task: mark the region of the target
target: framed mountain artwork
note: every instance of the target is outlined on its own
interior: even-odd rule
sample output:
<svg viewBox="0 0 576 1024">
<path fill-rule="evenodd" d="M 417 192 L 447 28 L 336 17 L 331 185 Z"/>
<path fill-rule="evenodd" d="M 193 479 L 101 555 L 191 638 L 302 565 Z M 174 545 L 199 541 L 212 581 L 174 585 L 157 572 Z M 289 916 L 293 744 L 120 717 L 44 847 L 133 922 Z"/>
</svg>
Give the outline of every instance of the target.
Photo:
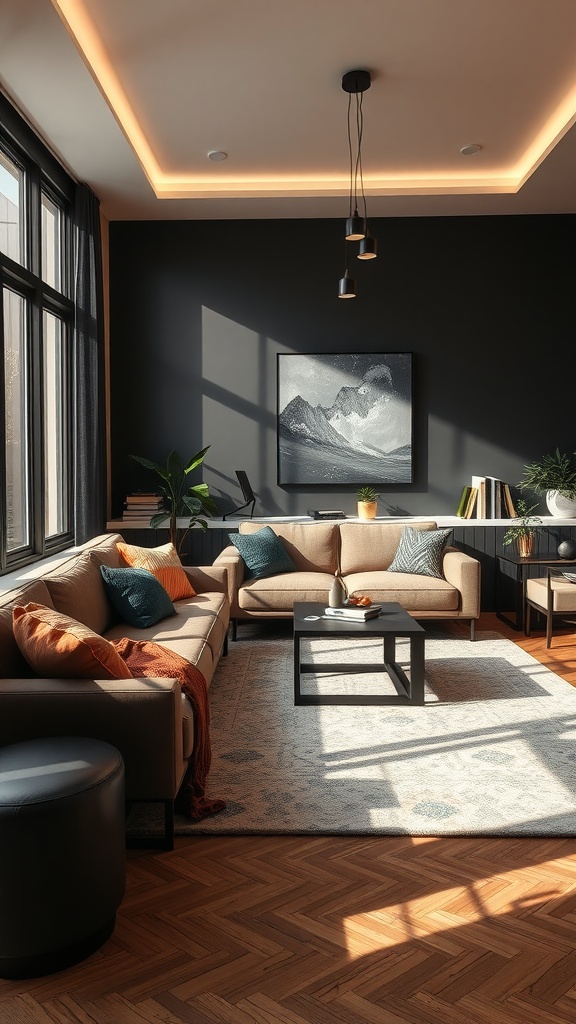
<svg viewBox="0 0 576 1024">
<path fill-rule="evenodd" d="M 278 354 L 277 383 L 278 485 L 330 485 L 403 484 L 413 482 L 412 442 L 413 428 L 412 387 L 412 353 L 366 354 Z"/>
</svg>

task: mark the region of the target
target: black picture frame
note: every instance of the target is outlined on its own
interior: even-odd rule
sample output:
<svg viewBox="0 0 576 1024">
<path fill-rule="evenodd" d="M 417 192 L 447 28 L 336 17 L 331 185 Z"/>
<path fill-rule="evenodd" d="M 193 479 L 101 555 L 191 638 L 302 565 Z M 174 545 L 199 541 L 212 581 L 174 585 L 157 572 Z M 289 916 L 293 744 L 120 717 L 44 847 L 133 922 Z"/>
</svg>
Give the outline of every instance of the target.
<svg viewBox="0 0 576 1024">
<path fill-rule="evenodd" d="M 413 482 L 413 354 L 409 352 L 395 353 L 352 353 L 322 354 L 277 353 L 277 460 L 278 482 L 279 486 L 405 484 Z"/>
</svg>

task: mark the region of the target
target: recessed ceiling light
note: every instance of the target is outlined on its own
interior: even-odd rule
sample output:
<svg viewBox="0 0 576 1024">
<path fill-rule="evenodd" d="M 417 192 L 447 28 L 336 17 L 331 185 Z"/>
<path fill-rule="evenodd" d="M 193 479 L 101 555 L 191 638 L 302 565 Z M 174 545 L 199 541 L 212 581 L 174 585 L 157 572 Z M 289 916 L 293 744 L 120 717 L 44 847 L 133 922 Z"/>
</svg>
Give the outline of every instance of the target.
<svg viewBox="0 0 576 1024">
<path fill-rule="evenodd" d="M 470 144 L 465 146 L 460 149 L 460 154 L 464 156 L 472 156 L 477 154 L 480 150 L 481 146 L 477 144 Z"/>
<path fill-rule="evenodd" d="M 224 161 L 227 157 L 227 153 L 222 151 L 209 151 L 207 155 L 210 160 L 215 162 L 219 162 Z"/>
</svg>

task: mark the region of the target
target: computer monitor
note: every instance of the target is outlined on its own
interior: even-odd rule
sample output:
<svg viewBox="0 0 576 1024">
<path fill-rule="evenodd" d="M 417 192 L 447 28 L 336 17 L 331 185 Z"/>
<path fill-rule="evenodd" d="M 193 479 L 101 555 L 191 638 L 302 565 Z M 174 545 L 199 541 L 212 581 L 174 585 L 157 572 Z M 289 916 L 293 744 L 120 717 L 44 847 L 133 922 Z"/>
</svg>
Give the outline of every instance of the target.
<svg viewBox="0 0 576 1024">
<path fill-rule="evenodd" d="M 223 521 L 231 516 L 235 516 L 251 505 L 249 516 L 251 519 L 253 516 L 256 498 L 249 482 L 247 474 L 244 470 L 236 470 L 236 475 L 241 488 L 245 503 L 228 513 L 222 516 Z"/>
</svg>

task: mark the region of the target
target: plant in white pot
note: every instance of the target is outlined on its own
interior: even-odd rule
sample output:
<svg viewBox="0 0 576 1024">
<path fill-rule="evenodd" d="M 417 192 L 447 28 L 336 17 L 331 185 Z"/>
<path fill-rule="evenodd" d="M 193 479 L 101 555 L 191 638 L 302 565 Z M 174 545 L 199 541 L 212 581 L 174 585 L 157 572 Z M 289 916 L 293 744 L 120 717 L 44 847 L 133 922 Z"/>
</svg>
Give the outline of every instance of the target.
<svg viewBox="0 0 576 1024">
<path fill-rule="evenodd" d="M 363 486 L 358 488 L 356 492 L 358 513 L 359 518 L 368 519 L 375 519 L 377 511 L 377 504 L 380 494 L 371 486 Z"/>
<path fill-rule="evenodd" d="M 554 453 L 545 455 L 524 467 L 523 477 L 518 486 L 522 489 L 529 489 L 538 494 L 545 496 L 548 509 L 552 516 L 571 518 L 576 517 L 576 453 L 565 453 L 556 448 Z"/>
</svg>

